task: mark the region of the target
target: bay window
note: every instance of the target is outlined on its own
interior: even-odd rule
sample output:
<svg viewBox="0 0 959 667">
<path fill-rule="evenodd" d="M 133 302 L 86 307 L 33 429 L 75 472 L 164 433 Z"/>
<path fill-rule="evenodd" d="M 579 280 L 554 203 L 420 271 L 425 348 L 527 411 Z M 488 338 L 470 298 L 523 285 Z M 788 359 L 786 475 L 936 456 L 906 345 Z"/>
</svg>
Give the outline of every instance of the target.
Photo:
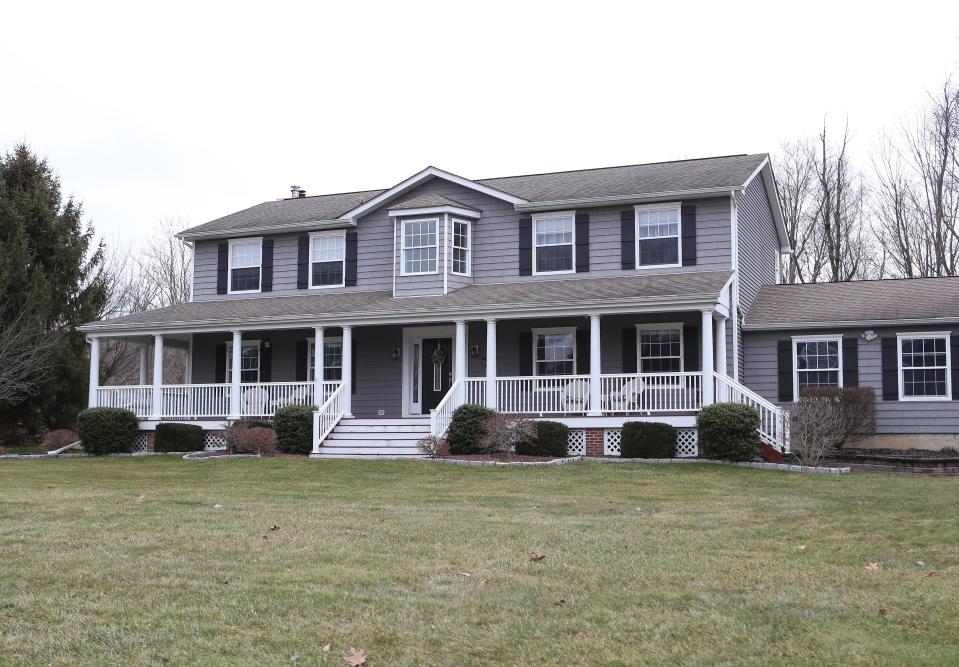
<svg viewBox="0 0 959 667">
<path fill-rule="evenodd" d="M 438 219 L 426 219 L 422 220 L 407 220 L 402 222 L 402 242 L 401 275 L 407 275 L 428 274 L 437 272 L 438 224 Z"/>
<path fill-rule="evenodd" d="M 452 273 L 458 275 L 469 276 L 471 271 L 470 257 L 471 247 L 471 222 L 454 219 L 452 223 Z"/>
</svg>

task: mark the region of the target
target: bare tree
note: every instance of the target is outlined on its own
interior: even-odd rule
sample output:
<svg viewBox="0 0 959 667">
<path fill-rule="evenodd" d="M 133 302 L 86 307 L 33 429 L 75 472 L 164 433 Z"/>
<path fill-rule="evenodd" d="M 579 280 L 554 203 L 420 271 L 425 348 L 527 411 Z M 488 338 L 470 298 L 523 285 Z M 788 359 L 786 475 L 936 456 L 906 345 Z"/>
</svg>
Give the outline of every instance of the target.
<svg viewBox="0 0 959 667">
<path fill-rule="evenodd" d="M 155 307 L 162 307 L 187 302 L 191 297 L 191 269 L 192 254 L 190 248 L 174 235 L 186 225 L 181 220 L 165 219 L 160 222 L 158 230 L 144 251 L 141 263 L 143 278 L 155 285 L 157 291 Z"/>
<path fill-rule="evenodd" d="M 55 359 L 58 342 L 57 333 L 48 331 L 40 322 L 34 322 L 32 318 L 21 312 L 9 318 L 0 318 L 0 403 L 15 404 L 28 397 L 36 394 L 42 385 L 50 379 L 57 365 Z"/>
<path fill-rule="evenodd" d="M 816 183 L 814 177 L 814 150 L 810 141 L 801 140 L 783 144 L 777 157 L 778 193 L 787 233 L 794 252 L 782 263 L 780 281 L 786 283 L 803 283 L 812 281 L 821 273 L 825 260 L 824 245 L 815 238 L 815 229 L 812 213 L 812 207 L 816 191 Z"/>
</svg>

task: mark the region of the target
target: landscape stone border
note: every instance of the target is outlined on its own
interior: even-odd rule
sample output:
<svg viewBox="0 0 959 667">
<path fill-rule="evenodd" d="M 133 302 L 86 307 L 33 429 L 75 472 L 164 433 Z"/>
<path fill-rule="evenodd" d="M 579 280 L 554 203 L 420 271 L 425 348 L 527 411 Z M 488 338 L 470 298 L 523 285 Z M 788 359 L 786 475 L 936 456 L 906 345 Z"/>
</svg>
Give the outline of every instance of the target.
<svg viewBox="0 0 959 667">
<path fill-rule="evenodd" d="M 737 462 L 709 459 L 691 458 L 656 459 L 644 458 L 587 457 L 583 460 L 612 463 L 622 463 L 635 462 L 655 464 L 694 464 L 699 463 L 782 471 L 793 472 L 827 474 L 845 474 L 851 472 L 851 468 L 847 466 L 843 467 L 833 467 L 821 466 L 817 467 L 765 462 Z"/>
</svg>

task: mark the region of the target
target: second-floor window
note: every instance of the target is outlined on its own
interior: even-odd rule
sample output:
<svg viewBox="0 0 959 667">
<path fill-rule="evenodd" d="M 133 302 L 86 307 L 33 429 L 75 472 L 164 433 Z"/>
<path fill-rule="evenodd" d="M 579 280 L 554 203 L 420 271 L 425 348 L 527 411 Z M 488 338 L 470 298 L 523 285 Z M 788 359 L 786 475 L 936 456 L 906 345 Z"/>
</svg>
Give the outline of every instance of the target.
<svg viewBox="0 0 959 667">
<path fill-rule="evenodd" d="M 676 266 L 680 266 L 680 205 L 676 204 L 663 205 L 636 206 L 636 239 L 637 247 L 636 268 Z"/>
<path fill-rule="evenodd" d="M 554 273 L 567 273 L 575 271 L 573 264 L 575 236 L 574 216 L 571 212 L 537 215 L 533 217 L 533 274 Z"/>
<path fill-rule="evenodd" d="M 453 232 L 452 255 L 452 273 L 465 276 L 469 276 L 471 271 L 470 259 L 471 245 L 471 240 L 470 236 L 471 228 L 471 223 L 467 221 L 457 220 L 453 220 L 452 227 Z"/>
<path fill-rule="evenodd" d="M 402 275 L 411 275 L 437 273 L 438 219 L 425 219 L 423 220 L 407 220 L 402 223 L 402 254 L 401 261 Z"/>
<path fill-rule="evenodd" d="M 243 239 L 229 241 L 229 293 L 256 292 L 260 290 L 261 270 L 261 249 L 262 243 L 261 239 Z"/>
<path fill-rule="evenodd" d="M 310 274 L 311 278 L 310 287 L 315 288 L 344 286 L 345 246 L 345 233 L 341 231 L 331 232 L 316 233 L 311 236 L 311 265 Z"/>
</svg>

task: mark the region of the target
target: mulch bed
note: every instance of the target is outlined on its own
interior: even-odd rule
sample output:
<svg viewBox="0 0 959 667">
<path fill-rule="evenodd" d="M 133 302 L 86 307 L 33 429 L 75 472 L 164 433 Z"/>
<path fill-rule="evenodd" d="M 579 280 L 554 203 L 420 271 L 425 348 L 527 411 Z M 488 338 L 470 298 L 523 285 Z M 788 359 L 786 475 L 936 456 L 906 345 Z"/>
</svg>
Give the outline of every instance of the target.
<svg viewBox="0 0 959 667">
<path fill-rule="evenodd" d="M 476 461 L 509 462 L 545 462 L 564 457 L 546 456 L 512 455 L 498 454 L 470 454 L 468 455 L 448 455 L 437 457 L 452 460 Z"/>
</svg>

